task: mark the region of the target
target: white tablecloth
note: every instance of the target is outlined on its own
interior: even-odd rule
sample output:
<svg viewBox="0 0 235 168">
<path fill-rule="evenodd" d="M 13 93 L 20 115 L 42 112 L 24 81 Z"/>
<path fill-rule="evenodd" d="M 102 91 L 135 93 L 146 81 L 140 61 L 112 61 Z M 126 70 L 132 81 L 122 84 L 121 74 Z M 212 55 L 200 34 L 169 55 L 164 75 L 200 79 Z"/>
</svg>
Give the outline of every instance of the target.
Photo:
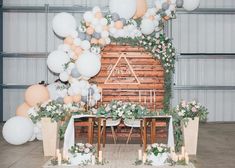
<svg viewBox="0 0 235 168">
<path fill-rule="evenodd" d="M 67 153 L 70 148 L 75 144 L 75 136 L 74 123 L 74 119 L 84 118 L 91 117 L 95 117 L 95 115 L 76 115 L 72 116 L 68 124 L 67 128 L 65 132 L 64 138 L 64 142 L 63 151 Z M 173 147 L 174 149 L 174 137 L 173 130 L 172 117 L 170 116 L 157 116 L 153 118 L 170 118 L 169 122 L 168 131 L 168 144 L 167 142 L 168 147 Z"/>
</svg>

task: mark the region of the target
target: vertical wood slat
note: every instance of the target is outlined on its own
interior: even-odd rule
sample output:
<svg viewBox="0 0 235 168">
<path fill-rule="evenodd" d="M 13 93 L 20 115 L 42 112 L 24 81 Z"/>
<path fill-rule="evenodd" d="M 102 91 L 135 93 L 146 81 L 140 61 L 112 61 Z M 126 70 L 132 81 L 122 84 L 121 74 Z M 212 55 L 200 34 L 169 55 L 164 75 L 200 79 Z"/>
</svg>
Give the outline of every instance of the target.
<svg viewBox="0 0 235 168">
<path fill-rule="evenodd" d="M 133 47 L 129 46 L 113 45 L 108 45 L 102 52 L 102 59 L 101 57 L 102 68 L 98 75 L 90 80 L 96 82 L 103 90 L 103 102 L 107 103 L 113 100 L 118 100 L 134 102 L 139 103 L 140 95 L 141 93 L 141 100 L 142 104 L 152 110 L 156 107 L 156 109 L 163 109 L 164 89 L 164 70 L 161 65 L 159 60 L 155 60 L 149 53 L 145 52 L 143 48 Z M 112 73 L 110 77 L 111 78 L 107 79 L 109 75 L 112 71 L 111 70 L 114 66 L 118 60 L 120 55 L 125 54 L 126 58 L 137 77 L 140 82 L 139 84 L 135 80 L 133 73 L 127 74 L 126 73 L 128 69 L 128 64 L 124 60 L 120 59 L 120 64 L 118 63 L 116 67 L 113 72 L 117 72 L 113 77 Z M 154 103 L 154 94 L 153 89 L 155 92 L 155 106 Z M 115 70 L 119 70 L 124 70 L 120 73 Z M 111 69 L 107 68 L 111 65 Z M 109 81 L 109 83 L 105 83 L 105 81 Z"/>
</svg>

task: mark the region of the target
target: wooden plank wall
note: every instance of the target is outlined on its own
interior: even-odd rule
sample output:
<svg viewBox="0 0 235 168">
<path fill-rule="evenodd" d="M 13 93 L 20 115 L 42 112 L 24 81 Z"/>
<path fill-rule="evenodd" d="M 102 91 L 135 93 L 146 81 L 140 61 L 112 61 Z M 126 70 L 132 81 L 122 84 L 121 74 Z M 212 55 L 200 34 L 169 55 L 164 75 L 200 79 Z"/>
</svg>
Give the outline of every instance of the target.
<svg viewBox="0 0 235 168">
<path fill-rule="evenodd" d="M 157 109 L 163 109 L 164 87 L 164 71 L 160 61 L 152 58 L 152 55 L 146 52 L 141 48 L 128 46 L 114 45 L 109 45 L 104 48 L 101 55 L 102 55 L 101 59 L 102 65 L 101 70 L 98 75 L 90 80 L 95 82 L 103 89 L 102 94 L 102 102 L 107 103 L 113 100 L 119 100 L 140 103 L 145 106 L 152 110 Z M 127 62 L 129 62 L 129 67 Z M 117 62 L 119 58 L 119 62 Z"/>
</svg>

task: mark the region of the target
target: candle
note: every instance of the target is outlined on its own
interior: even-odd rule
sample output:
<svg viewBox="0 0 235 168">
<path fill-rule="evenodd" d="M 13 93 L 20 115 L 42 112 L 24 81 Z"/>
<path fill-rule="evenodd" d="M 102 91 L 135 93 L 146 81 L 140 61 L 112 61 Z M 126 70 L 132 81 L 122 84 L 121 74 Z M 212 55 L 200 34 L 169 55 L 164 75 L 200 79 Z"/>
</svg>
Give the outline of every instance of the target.
<svg viewBox="0 0 235 168">
<path fill-rule="evenodd" d="M 154 94 L 154 112 L 156 109 L 156 97 L 155 90 L 153 90 Z"/>
<path fill-rule="evenodd" d="M 92 155 L 92 163 L 90 164 L 95 165 L 96 161 L 95 155 Z"/>
<path fill-rule="evenodd" d="M 150 90 L 150 102 L 152 105 L 152 90 Z"/>
<path fill-rule="evenodd" d="M 60 149 L 58 149 L 57 148 L 56 153 L 57 158 L 60 153 Z"/>
<path fill-rule="evenodd" d="M 146 104 L 147 101 L 147 97 L 145 95 L 145 106 L 147 103 Z"/>
<path fill-rule="evenodd" d="M 185 152 L 185 162 L 188 166 L 189 162 L 189 157 L 187 152 Z"/>
<path fill-rule="evenodd" d="M 102 100 L 103 92 L 102 94 L 103 90 L 101 90 L 101 103 L 102 105 Z"/>
<path fill-rule="evenodd" d="M 143 155 L 143 161 L 142 159 L 143 163 L 146 163 L 147 157 L 146 151 Z"/>
<path fill-rule="evenodd" d="M 185 147 L 183 145 L 181 148 L 181 153 L 184 158 L 185 155 Z"/>
<path fill-rule="evenodd" d="M 142 160 L 142 150 L 140 148 L 138 151 L 138 160 Z"/>
<path fill-rule="evenodd" d="M 60 152 L 58 155 L 58 165 L 60 166 L 62 163 L 62 158 Z"/>
<path fill-rule="evenodd" d="M 172 160 L 175 162 L 179 161 L 178 160 L 178 156 L 174 153 L 172 157 Z"/>
<path fill-rule="evenodd" d="M 63 152 L 63 158 L 64 160 L 68 160 L 68 156 L 66 151 L 64 149 Z"/>
<path fill-rule="evenodd" d="M 181 161 L 184 157 L 182 154 L 180 155 L 178 155 L 178 160 Z"/>
<path fill-rule="evenodd" d="M 139 91 L 139 102 L 141 105 L 141 91 Z"/>
<path fill-rule="evenodd" d="M 98 160 L 101 164 L 102 160 L 102 151 L 99 151 L 99 156 Z"/>
</svg>

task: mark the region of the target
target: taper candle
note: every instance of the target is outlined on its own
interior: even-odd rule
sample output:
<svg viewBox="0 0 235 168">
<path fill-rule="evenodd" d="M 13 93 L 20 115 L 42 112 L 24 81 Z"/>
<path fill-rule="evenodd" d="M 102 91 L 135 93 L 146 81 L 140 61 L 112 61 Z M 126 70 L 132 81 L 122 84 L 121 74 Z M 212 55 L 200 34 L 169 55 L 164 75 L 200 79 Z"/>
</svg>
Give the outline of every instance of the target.
<svg viewBox="0 0 235 168">
<path fill-rule="evenodd" d="M 138 160 L 142 160 L 142 150 L 140 148 L 138 151 Z"/>
<path fill-rule="evenodd" d="M 185 152 L 185 162 L 188 166 L 189 162 L 189 157 L 187 152 Z"/>
<path fill-rule="evenodd" d="M 60 166 L 62 163 L 62 157 L 60 152 L 58 155 L 58 165 Z"/>
<path fill-rule="evenodd" d="M 92 159 L 91 162 L 92 160 L 91 164 L 94 165 L 95 165 L 96 161 L 95 155 L 92 155 Z"/>
<path fill-rule="evenodd" d="M 98 160 L 100 164 L 102 161 L 102 151 L 99 151 L 99 157 Z"/>
<path fill-rule="evenodd" d="M 143 161 L 142 159 L 143 163 L 146 163 L 147 157 L 147 155 L 145 151 L 143 155 Z"/>
</svg>

